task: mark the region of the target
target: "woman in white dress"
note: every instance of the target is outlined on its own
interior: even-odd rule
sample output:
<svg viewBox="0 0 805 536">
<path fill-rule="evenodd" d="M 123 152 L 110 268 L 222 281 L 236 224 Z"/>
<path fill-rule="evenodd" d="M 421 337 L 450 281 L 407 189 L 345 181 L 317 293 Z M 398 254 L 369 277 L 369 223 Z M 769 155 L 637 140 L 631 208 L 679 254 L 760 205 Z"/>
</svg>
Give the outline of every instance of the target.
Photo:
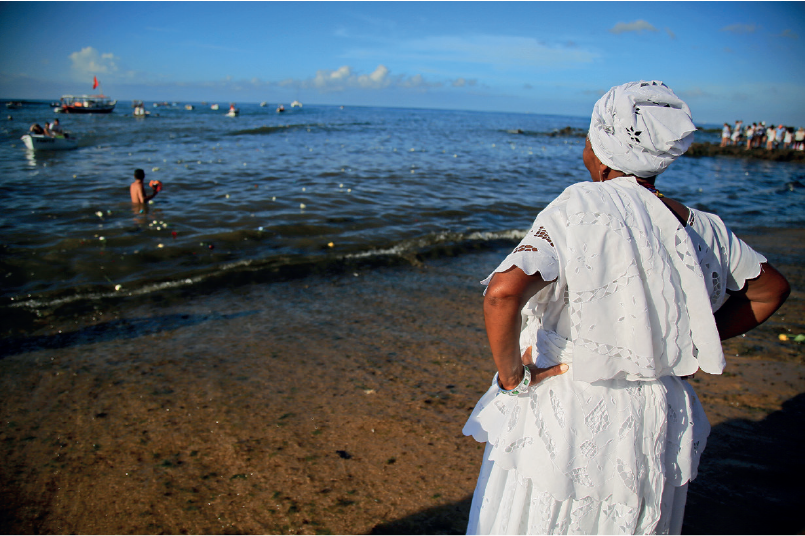
<svg viewBox="0 0 805 536">
<path fill-rule="evenodd" d="M 584 534 L 680 533 L 689 480 L 694 479 L 710 426 L 697 397 L 685 378 L 700 370 L 718 375 L 726 365 L 719 340 L 741 334 L 766 320 L 783 302 L 790 291 L 785 278 L 729 230 L 717 216 L 689 208 L 660 194 L 654 187 L 654 179 L 691 145 L 694 129 L 688 106 L 661 82 L 638 82 L 613 87 L 595 106 L 583 158 L 593 181 L 572 185 L 539 214 L 525 238 L 485 282 L 484 314 L 489 341 L 498 372 L 465 425 L 464 433 L 487 445 L 471 508 L 468 534 Z"/>
</svg>

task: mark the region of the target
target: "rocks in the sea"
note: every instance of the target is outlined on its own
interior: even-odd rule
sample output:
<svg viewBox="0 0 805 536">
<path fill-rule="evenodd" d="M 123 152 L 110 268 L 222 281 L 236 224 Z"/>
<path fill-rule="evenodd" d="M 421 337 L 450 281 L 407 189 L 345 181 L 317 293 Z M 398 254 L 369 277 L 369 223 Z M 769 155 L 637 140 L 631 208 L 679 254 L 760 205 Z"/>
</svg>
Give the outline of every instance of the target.
<svg viewBox="0 0 805 536">
<path fill-rule="evenodd" d="M 556 129 L 546 135 L 553 137 L 586 137 L 587 131 L 583 129 L 567 126 L 561 129 Z"/>
<path fill-rule="evenodd" d="M 718 144 L 707 142 L 702 143 L 693 143 L 689 149 L 684 153 L 684 156 L 694 157 L 713 156 L 724 156 L 749 159 L 756 159 L 776 161 L 805 162 L 805 151 L 798 151 L 791 149 L 777 149 L 769 150 L 759 147 L 746 150 L 745 145 L 739 146 L 730 146 L 722 147 Z"/>
</svg>

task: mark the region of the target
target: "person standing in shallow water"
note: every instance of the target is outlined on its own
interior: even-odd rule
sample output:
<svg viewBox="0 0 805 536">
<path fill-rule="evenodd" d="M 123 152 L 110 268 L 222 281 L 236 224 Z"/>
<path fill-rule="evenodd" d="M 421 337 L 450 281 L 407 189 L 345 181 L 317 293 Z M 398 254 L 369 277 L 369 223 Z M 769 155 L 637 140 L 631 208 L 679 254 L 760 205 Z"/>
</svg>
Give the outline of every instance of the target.
<svg viewBox="0 0 805 536">
<path fill-rule="evenodd" d="M 582 160 L 593 181 L 571 185 L 537 216 L 531 231 L 485 281 L 484 315 L 492 356 L 498 372 L 464 426 L 464 433 L 487 445 L 472 502 L 467 532 L 471 534 L 604 534 L 681 533 L 689 480 L 694 480 L 710 429 L 704 410 L 686 378 L 698 371 L 720 375 L 726 365 L 720 341 L 743 333 L 767 320 L 788 297 L 789 283 L 764 258 L 733 234 L 716 215 L 693 209 L 666 197 L 655 188 L 655 178 L 691 146 L 695 129 L 688 106 L 660 81 L 639 81 L 613 87 L 595 105 Z"/>
<path fill-rule="evenodd" d="M 130 188 L 131 202 L 135 205 L 143 205 L 152 199 L 158 194 L 158 190 L 152 187 L 152 192 L 149 196 L 145 194 L 144 184 L 145 172 L 141 169 L 136 169 L 134 173 L 134 182 L 131 183 Z"/>
</svg>

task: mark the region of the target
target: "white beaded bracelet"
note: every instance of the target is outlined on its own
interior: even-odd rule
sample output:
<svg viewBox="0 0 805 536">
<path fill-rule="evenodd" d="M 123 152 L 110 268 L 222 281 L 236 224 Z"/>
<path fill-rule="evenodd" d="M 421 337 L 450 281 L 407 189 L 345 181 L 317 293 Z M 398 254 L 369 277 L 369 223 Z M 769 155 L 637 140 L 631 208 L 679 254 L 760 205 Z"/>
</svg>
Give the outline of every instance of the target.
<svg viewBox="0 0 805 536">
<path fill-rule="evenodd" d="M 531 375 L 530 370 L 528 366 L 524 365 L 524 374 L 523 378 L 519 384 L 512 389 L 506 390 L 500 387 L 500 393 L 501 393 L 513 396 L 517 396 L 522 393 L 528 390 L 528 388 L 531 382 Z"/>
</svg>

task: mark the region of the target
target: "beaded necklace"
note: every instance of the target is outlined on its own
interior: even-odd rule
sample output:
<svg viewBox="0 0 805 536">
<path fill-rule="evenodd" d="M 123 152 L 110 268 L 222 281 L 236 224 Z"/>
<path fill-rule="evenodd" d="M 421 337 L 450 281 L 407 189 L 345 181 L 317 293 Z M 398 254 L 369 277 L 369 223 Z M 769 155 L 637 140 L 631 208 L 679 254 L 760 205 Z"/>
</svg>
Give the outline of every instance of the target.
<svg viewBox="0 0 805 536">
<path fill-rule="evenodd" d="M 639 178 L 636 178 L 638 184 L 642 186 L 647 189 L 657 197 L 660 198 L 666 197 L 664 195 L 651 184 L 646 182 L 641 181 Z"/>
</svg>

